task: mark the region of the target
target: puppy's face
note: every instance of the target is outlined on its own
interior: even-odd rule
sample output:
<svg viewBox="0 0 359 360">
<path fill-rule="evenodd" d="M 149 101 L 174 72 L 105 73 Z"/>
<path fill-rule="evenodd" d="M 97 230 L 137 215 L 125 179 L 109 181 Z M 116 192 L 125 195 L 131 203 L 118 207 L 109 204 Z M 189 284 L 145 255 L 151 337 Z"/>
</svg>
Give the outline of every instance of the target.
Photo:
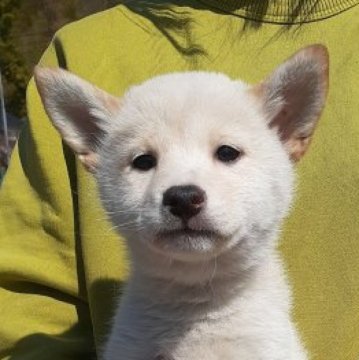
<svg viewBox="0 0 359 360">
<path fill-rule="evenodd" d="M 191 261 L 213 257 L 245 241 L 248 245 L 243 251 L 255 252 L 258 247 L 263 247 L 269 234 L 275 231 L 289 206 L 293 182 L 292 166 L 306 151 L 325 100 L 327 85 L 327 55 L 322 46 L 313 46 L 299 52 L 276 70 L 268 79 L 256 86 L 249 86 L 239 81 L 233 81 L 223 75 L 200 72 L 171 74 L 157 77 L 131 89 L 122 99 L 117 99 L 64 71 L 43 69 L 37 70 L 36 79 L 47 111 L 66 141 L 75 151 L 88 169 L 96 174 L 103 203 L 114 225 L 128 238 L 130 246 L 156 252 L 172 258 Z"/>
<path fill-rule="evenodd" d="M 152 248 L 174 256 L 186 257 L 211 256 L 229 247 L 254 231 L 273 229 L 288 206 L 292 181 L 290 160 L 275 131 L 269 128 L 267 120 L 261 111 L 259 102 L 245 85 L 221 75 L 202 73 L 170 74 L 156 78 L 130 90 L 124 98 L 112 130 L 100 149 L 97 176 L 102 197 L 114 224 L 132 241 L 143 241 Z"/>
</svg>

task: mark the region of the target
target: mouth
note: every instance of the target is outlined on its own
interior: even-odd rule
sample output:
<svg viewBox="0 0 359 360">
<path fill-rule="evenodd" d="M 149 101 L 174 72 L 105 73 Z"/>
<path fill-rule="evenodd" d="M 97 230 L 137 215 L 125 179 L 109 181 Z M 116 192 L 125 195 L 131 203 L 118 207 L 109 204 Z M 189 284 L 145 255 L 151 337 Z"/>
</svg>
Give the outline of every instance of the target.
<svg viewBox="0 0 359 360">
<path fill-rule="evenodd" d="M 149 244 L 151 248 L 165 256 L 169 256 L 171 259 L 175 259 L 183 261 L 195 261 L 207 259 L 207 260 L 220 253 L 227 240 L 226 236 L 222 234 L 217 229 L 207 228 L 194 229 L 188 226 L 184 225 L 182 227 L 174 229 L 162 229 L 158 231 Z"/>
<path fill-rule="evenodd" d="M 204 256 L 206 257 L 214 251 L 221 244 L 221 238 L 220 234 L 213 230 L 209 229 L 194 229 L 186 227 L 175 229 L 167 229 L 159 231 L 152 242 L 153 247 L 162 253 L 169 254 L 173 257 L 173 256 L 183 260 L 187 260 L 190 258 L 198 259 L 198 256 Z"/>
<path fill-rule="evenodd" d="M 199 230 L 188 228 L 179 228 L 181 229 L 164 230 L 159 232 L 158 235 L 159 238 L 169 238 L 178 237 L 197 238 L 212 238 L 218 236 L 218 235 L 215 231 L 204 229 Z"/>
</svg>

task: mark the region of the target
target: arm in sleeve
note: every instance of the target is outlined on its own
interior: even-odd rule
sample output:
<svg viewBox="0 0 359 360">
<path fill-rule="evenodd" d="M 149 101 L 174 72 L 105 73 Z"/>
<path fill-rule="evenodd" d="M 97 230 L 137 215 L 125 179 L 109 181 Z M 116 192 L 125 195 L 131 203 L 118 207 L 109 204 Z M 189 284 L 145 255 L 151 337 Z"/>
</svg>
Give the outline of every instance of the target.
<svg viewBox="0 0 359 360">
<path fill-rule="evenodd" d="M 65 148 L 56 132 L 52 127 L 44 111 L 33 80 L 28 85 L 27 99 L 28 115 L 29 120 L 12 155 L 11 163 L 0 191 L 0 359 L 71 359 L 90 358 L 94 350 L 91 322 L 84 287 L 83 271 L 78 242 L 79 236 L 76 191 L 76 170 L 73 155 Z M 59 66 L 64 59 L 64 52 L 59 53 L 55 39 L 43 56 L 41 63 L 47 66 Z"/>
</svg>

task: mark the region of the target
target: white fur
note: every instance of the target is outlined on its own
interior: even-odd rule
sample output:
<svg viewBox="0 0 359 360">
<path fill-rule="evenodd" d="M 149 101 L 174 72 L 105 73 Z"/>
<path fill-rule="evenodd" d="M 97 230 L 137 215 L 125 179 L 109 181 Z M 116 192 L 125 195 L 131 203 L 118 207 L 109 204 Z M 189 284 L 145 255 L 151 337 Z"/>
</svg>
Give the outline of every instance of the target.
<svg viewBox="0 0 359 360">
<path fill-rule="evenodd" d="M 185 73 L 159 77 L 131 90 L 123 99 L 123 106 L 119 114 L 121 129 L 114 128 L 101 151 L 97 178 L 103 202 L 113 222 L 127 238 L 133 261 L 133 271 L 124 297 L 121 302 L 103 359 L 114 359 L 118 357 L 129 360 L 154 359 L 157 353 L 179 360 L 195 359 L 304 360 L 306 356 L 289 317 L 290 299 L 281 264 L 276 255 L 275 247 L 278 228 L 289 207 L 293 183 L 292 164 L 275 131 L 269 128 L 255 100 L 249 93 L 247 85 L 232 81 L 222 75 L 202 73 Z M 196 184 L 207 193 L 207 204 L 204 212 L 188 221 L 192 229 L 214 229 L 222 234 L 217 239 L 197 238 L 189 246 L 185 239 L 170 239 L 163 243 L 156 243 L 156 231 L 161 228 L 180 228 L 182 223 L 161 206 L 163 192 L 172 185 Z M 128 161 L 137 151 L 158 153 L 159 168 L 146 172 L 133 171 Z M 214 159 L 214 152 L 222 144 L 238 145 L 246 154 L 236 163 L 228 165 Z"/>
<path fill-rule="evenodd" d="M 90 168 L 95 172 L 103 204 L 113 223 L 127 239 L 132 259 L 132 272 L 124 296 L 120 299 L 113 326 L 102 356 L 104 360 L 146 360 L 163 359 L 186 360 L 195 359 L 218 360 L 306 360 L 307 356 L 290 316 L 290 292 L 276 249 L 279 228 L 288 211 L 292 199 L 294 176 L 291 158 L 297 160 L 304 153 L 325 100 L 326 86 L 323 81 L 327 65 L 322 49 L 311 47 L 301 52 L 282 66 L 266 81 L 255 88 L 220 74 L 197 72 L 171 74 L 157 77 L 130 89 L 120 101 L 89 85 L 79 92 L 83 83 L 62 71 L 37 70 L 36 80 L 47 111 L 64 138 L 76 152 L 92 159 Z M 198 232 L 198 236 L 177 235 L 159 236 L 160 232 L 183 228 L 182 220 L 176 217 L 162 204 L 163 194 L 168 188 L 179 185 L 196 185 L 206 192 L 205 207 L 199 214 L 189 219 L 187 225 Z M 214 155 L 220 145 L 229 145 L 242 151 L 243 155 L 232 163 L 222 163 Z M 152 153 L 157 159 L 156 167 L 145 172 L 132 167 L 133 158 L 144 153 Z M 81 101 L 72 102 L 70 87 L 80 94 Z M 83 126 L 84 116 L 89 115 L 95 126 Z M 58 87 L 54 96 L 52 89 L 65 81 L 66 86 Z M 296 116 L 287 116 L 294 107 Z M 315 79 L 309 82 L 301 81 L 306 77 Z M 300 84 L 297 91 L 287 91 L 295 89 L 298 80 Z M 83 104 L 89 104 L 87 110 L 83 112 Z M 66 116 L 72 124 L 67 127 Z M 212 232 L 208 236 L 202 230 Z"/>
</svg>

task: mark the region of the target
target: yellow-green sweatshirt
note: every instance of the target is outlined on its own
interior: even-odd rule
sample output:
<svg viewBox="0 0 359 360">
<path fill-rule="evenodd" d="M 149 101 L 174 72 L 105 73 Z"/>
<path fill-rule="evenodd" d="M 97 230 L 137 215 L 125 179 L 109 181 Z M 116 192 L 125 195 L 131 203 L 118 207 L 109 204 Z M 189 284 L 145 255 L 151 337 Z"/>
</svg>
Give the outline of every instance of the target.
<svg viewBox="0 0 359 360">
<path fill-rule="evenodd" d="M 284 0 L 262 1 L 169 0 L 164 1 L 131 1 L 67 26 L 58 33 L 41 60 L 43 65 L 64 67 L 113 94 L 120 96 L 131 86 L 156 75 L 175 71 L 200 70 L 222 72 L 251 83 L 261 80 L 276 66 L 301 47 L 314 43 L 323 43 L 328 47 L 330 55 L 330 86 L 327 104 L 309 152 L 297 167 L 299 182 L 295 204 L 284 226 L 280 249 L 286 265 L 294 297 L 294 318 L 313 360 L 359 360 L 359 56 L 359 0 Z M 91 359 L 98 351 L 109 328 L 119 286 L 125 281 L 129 268 L 125 245 L 111 229 L 100 206 L 94 182 L 62 142 L 46 116 L 32 80 L 28 89 L 27 100 L 29 121 L 12 156 L 11 163 L 0 193 L 0 359 Z"/>
</svg>

